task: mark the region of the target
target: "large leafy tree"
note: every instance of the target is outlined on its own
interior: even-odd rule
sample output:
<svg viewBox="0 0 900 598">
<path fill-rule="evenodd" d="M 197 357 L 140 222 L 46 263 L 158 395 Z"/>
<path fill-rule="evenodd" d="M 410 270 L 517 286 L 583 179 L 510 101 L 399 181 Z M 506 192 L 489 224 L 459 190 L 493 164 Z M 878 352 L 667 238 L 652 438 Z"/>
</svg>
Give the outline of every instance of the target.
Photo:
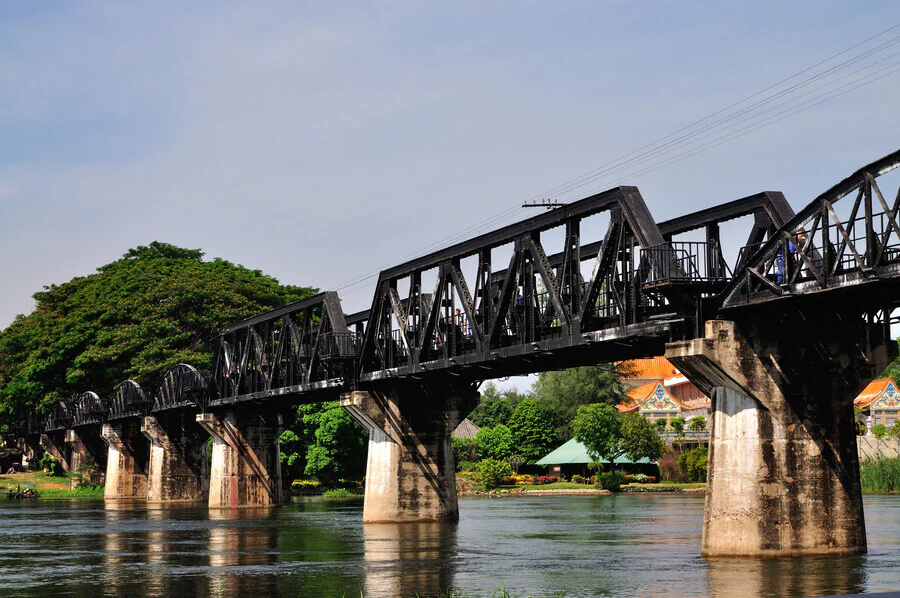
<svg viewBox="0 0 900 598">
<path fill-rule="evenodd" d="M 514 390 L 499 391 L 493 382 L 487 382 L 482 390 L 479 403 L 468 417 L 474 424 L 480 427 L 492 427 L 502 424 L 507 424 L 517 404 L 525 398 Z"/>
<path fill-rule="evenodd" d="M 506 460 L 515 453 L 515 446 L 512 431 L 502 423 L 492 427 L 483 427 L 479 429 L 475 437 L 478 454 L 481 458 L 491 458 L 499 460 Z"/>
<path fill-rule="evenodd" d="M 598 403 L 613 405 L 620 403 L 627 396 L 620 379 L 624 373 L 623 365 L 612 363 L 596 365 L 572 368 L 564 370 L 541 373 L 534 385 L 533 393 L 535 398 L 541 402 L 552 415 L 556 422 L 556 431 L 559 437 L 564 439 L 572 436 L 572 422 L 580 406 Z"/>
<path fill-rule="evenodd" d="M 183 361 L 202 369 L 210 368 L 213 348 L 211 341 L 218 327 L 309 296 L 317 289 L 280 284 L 276 279 L 221 259 L 204 261 L 202 251 L 155 242 L 128 251 L 122 258 L 99 268 L 94 274 L 47 287 L 34 295 L 37 305 L 31 314 L 19 317 L 0 334 L 0 419 L 10 420 L 36 408 L 46 409 L 75 392 L 91 390 L 108 397 L 119 382 L 129 378 L 148 386 L 156 385 L 169 367 Z"/>
<path fill-rule="evenodd" d="M 637 414 L 621 415 L 613 406 L 606 404 L 591 404 L 579 408 L 573 423 L 575 439 L 584 444 L 590 456 L 596 460 L 603 459 L 613 464 L 616 458 L 626 455 L 634 461 L 644 458 L 657 461 L 666 446 L 660 437 L 657 427 L 646 419 Z"/>
<path fill-rule="evenodd" d="M 554 430 L 554 423 L 552 417 L 540 403 L 533 399 L 527 399 L 520 402 L 516 407 L 508 423 L 508 428 L 512 433 L 514 444 L 514 452 L 524 458 L 526 462 L 533 462 L 539 459 L 552 450 L 559 443 L 559 439 Z"/>
<path fill-rule="evenodd" d="M 326 483 L 332 483 L 342 478 L 361 478 L 365 471 L 367 435 L 358 423 L 336 401 L 313 405 L 304 405 L 299 408 L 304 432 L 312 435 L 312 441 L 306 448 L 304 473 L 316 477 Z"/>
</svg>

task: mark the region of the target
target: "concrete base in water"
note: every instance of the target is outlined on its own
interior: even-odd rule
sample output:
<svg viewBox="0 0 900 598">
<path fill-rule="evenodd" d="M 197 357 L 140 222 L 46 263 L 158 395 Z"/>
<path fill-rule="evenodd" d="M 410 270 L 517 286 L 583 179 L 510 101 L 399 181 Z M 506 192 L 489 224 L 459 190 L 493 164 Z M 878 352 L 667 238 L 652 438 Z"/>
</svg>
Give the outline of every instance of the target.
<svg viewBox="0 0 900 598">
<path fill-rule="evenodd" d="M 108 444 L 108 450 L 104 497 L 108 499 L 131 498 L 146 498 L 148 485 L 147 473 L 148 441 L 141 433 L 139 421 L 124 420 L 123 421 L 103 424 L 101 435 Z"/>
<path fill-rule="evenodd" d="M 708 556 L 785 556 L 865 553 L 866 545 L 852 400 L 874 370 L 886 363 L 887 353 L 876 348 L 864 355 L 856 342 L 849 346 L 866 360 L 858 369 L 852 365 L 862 359 L 821 359 L 798 344 L 778 347 L 748 341 L 731 321 L 708 321 L 705 339 L 669 344 L 665 356 L 712 399 L 707 492 L 701 553 Z M 784 338 L 793 338 L 790 330 L 784 330 Z"/>
<path fill-rule="evenodd" d="M 209 504 L 210 508 L 279 505 L 283 503 L 279 439 L 281 431 L 281 417 L 276 414 L 262 414 L 248 410 L 227 412 L 221 416 L 213 413 L 204 413 L 196 416 L 197 420 L 213 437 L 213 441 L 209 489 Z"/>
<path fill-rule="evenodd" d="M 387 392 L 354 392 L 342 397 L 341 404 L 356 420 L 369 430 L 369 440 L 363 521 L 367 523 L 394 522 L 439 521 L 458 519 L 455 471 L 450 434 L 478 402 L 478 390 L 471 387 L 454 388 L 450 387 L 432 388 L 411 384 L 397 384 Z"/>
<path fill-rule="evenodd" d="M 174 413 L 157 416 L 149 416 L 142 419 L 141 432 L 150 442 L 149 457 L 147 501 L 153 503 L 187 501 L 204 501 L 208 499 L 209 483 L 208 479 L 207 434 L 194 420 L 194 413 Z"/>
</svg>

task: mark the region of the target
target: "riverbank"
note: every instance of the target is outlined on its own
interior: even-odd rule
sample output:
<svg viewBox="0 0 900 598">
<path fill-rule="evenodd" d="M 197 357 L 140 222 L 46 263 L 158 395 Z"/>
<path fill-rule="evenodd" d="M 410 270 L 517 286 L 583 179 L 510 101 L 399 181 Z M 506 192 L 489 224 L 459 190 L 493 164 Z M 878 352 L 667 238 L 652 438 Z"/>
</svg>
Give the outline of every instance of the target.
<svg viewBox="0 0 900 598">
<path fill-rule="evenodd" d="M 597 488 L 587 485 L 568 482 L 557 482 L 552 484 L 534 485 L 502 486 L 490 491 L 482 488 L 472 487 L 465 489 L 458 488 L 460 496 L 547 496 L 570 495 L 610 495 L 610 491 Z M 622 486 L 622 492 L 633 493 L 705 492 L 706 483 L 669 483 L 647 484 L 632 483 Z"/>
<path fill-rule="evenodd" d="M 34 488 L 38 494 L 38 500 L 47 499 L 91 499 L 104 498 L 104 486 L 78 486 L 73 488 L 72 483 L 75 475 L 53 476 L 43 472 L 26 472 L 14 474 L 0 474 L 0 496 L 5 495 L 10 491 L 15 491 L 19 489 Z"/>
</svg>

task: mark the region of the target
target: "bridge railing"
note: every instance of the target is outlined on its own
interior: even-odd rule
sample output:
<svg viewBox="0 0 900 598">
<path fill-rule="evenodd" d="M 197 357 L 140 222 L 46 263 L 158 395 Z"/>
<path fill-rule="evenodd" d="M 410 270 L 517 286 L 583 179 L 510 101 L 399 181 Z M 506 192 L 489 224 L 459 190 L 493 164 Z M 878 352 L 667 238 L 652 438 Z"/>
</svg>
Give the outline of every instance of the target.
<svg viewBox="0 0 900 598">
<path fill-rule="evenodd" d="M 724 260 L 718 243 L 714 242 L 671 242 L 642 249 L 642 259 L 647 262 L 645 285 L 653 285 L 669 283 L 723 283 L 730 280 L 732 273 Z"/>
<path fill-rule="evenodd" d="M 73 420 L 72 410 L 68 406 L 58 405 L 52 409 L 50 413 L 45 420 L 44 430 L 49 432 L 50 431 L 63 430 L 71 427 Z"/>
<path fill-rule="evenodd" d="M 72 410 L 72 426 L 80 426 L 100 423 L 104 421 L 108 413 L 108 408 L 105 402 L 94 392 L 86 392 L 73 399 L 74 407 Z"/>
</svg>

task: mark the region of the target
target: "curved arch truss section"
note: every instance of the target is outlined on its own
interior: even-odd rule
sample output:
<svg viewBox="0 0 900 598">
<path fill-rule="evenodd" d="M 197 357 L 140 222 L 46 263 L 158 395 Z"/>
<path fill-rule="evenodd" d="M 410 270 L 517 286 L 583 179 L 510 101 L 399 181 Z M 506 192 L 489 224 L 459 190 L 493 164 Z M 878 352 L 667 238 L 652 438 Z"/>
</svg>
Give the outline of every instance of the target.
<svg viewBox="0 0 900 598">
<path fill-rule="evenodd" d="M 782 298 L 810 297 L 825 291 L 839 291 L 848 300 L 864 287 L 870 306 L 875 296 L 872 292 L 880 289 L 886 291 L 897 282 L 900 271 L 900 170 L 889 176 L 900 164 L 900 151 L 896 151 L 860 169 L 819 196 L 782 227 L 767 242 L 744 249 L 750 256 L 724 294 L 723 307 L 727 309 L 758 304 Z M 896 296 L 895 292 L 883 296 Z"/>
<path fill-rule="evenodd" d="M 620 345 L 613 357 L 619 359 L 631 349 L 635 354 L 658 354 L 664 342 L 695 333 L 699 301 L 720 292 L 730 281 L 731 269 L 722 256 L 718 235 L 718 223 L 754 213 L 762 226 L 793 214 L 781 194 L 762 194 L 657 225 L 636 187 L 618 187 L 414 260 L 381 273 L 369 314 L 350 317 L 350 324 L 365 328 L 360 381 L 409 376 L 416 377 L 439 369 L 452 376 L 481 379 L 567 367 L 600 359 L 611 342 Z M 675 236 L 704 228 L 705 241 L 678 241 Z"/>
<path fill-rule="evenodd" d="M 136 416 L 140 417 L 149 414 L 154 405 L 153 399 L 135 382 L 131 380 L 126 380 L 119 384 L 107 417 L 111 420 Z"/>
<path fill-rule="evenodd" d="M 275 396 L 333 390 L 348 387 L 354 379 L 359 345 L 358 334 L 349 332 L 337 293 L 325 292 L 309 298 L 234 324 L 219 331 L 217 351 L 213 363 L 213 385 L 215 390 L 211 405 L 258 399 Z"/>
<path fill-rule="evenodd" d="M 48 432 L 67 429 L 72 426 L 74 418 L 74 408 L 62 402 L 54 407 L 44 420 L 44 431 Z"/>
<path fill-rule="evenodd" d="M 101 423 L 105 420 L 108 412 L 108 406 L 96 393 L 89 391 L 79 395 L 73 399 L 72 418 L 72 426 L 80 426 Z"/>
<path fill-rule="evenodd" d="M 198 408 L 203 409 L 208 399 L 209 385 L 207 377 L 190 365 L 181 363 L 171 368 L 166 374 L 154 398 L 154 411 L 183 408 Z"/>
</svg>

